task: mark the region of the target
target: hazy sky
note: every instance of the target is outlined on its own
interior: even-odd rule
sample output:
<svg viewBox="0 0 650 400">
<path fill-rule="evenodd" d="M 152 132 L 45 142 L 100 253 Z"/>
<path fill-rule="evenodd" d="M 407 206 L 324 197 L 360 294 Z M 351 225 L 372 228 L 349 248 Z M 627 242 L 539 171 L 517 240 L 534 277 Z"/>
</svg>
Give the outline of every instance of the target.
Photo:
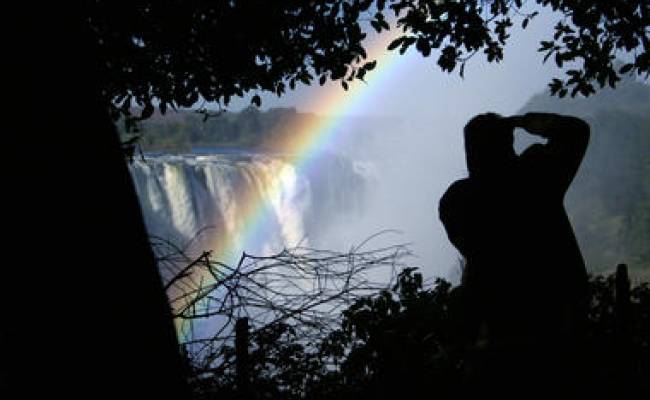
<svg viewBox="0 0 650 400">
<path fill-rule="evenodd" d="M 551 77 L 560 75 L 551 60 L 546 64 L 542 64 L 543 54 L 537 52 L 540 40 L 551 38 L 555 21 L 550 12 L 536 17 L 524 31 L 515 27 L 509 44 L 505 50 L 505 60 L 501 63 L 487 63 L 483 54 L 477 54 L 467 65 L 464 80 L 458 76 L 458 69 L 450 74 L 441 71 L 436 63 L 437 59 L 435 52 L 428 58 L 424 58 L 412 47 L 404 56 L 392 51 L 390 58 L 381 60 L 379 66 L 367 76 L 373 95 L 352 112 L 365 115 L 430 116 L 433 112 L 464 116 L 476 111 L 489 109 L 499 112 L 507 113 L 515 111 L 534 93 L 544 90 Z M 264 109 L 272 107 L 295 107 L 301 111 L 323 113 L 318 107 L 320 98 L 338 92 L 343 99 L 347 93 L 337 84 L 306 86 L 300 83 L 295 90 L 289 92 L 281 98 L 270 94 L 262 95 Z M 248 104 L 248 100 L 232 103 L 230 109 L 236 110 Z M 388 65 L 388 76 L 374 79 Z M 365 85 L 359 81 L 356 85 Z"/>
<path fill-rule="evenodd" d="M 344 248 L 384 229 L 399 229 L 403 235 L 386 238 L 385 244 L 392 242 L 412 242 L 414 251 L 419 255 L 414 264 L 422 268 L 426 276 L 439 275 L 453 278 L 453 271 L 458 255 L 447 239 L 437 214 L 437 203 L 447 187 L 455 180 L 466 176 L 461 129 L 469 118 L 479 113 L 490 111 L 506 114 L 516 113 L 532 95 L 545 90 L 552 77 L 561 75 L 552 62 L 542 64 L 543 54 L 538 53 L 539 40 L 551 38 L 555 21 L 550 14 L 542 14 L 530 23 L 527 30 L 514 29 L 505 53 L 505 60 L 501 63 L 487 63 L 483 54 L 477 54 L 467 65 L 464 79 L 459 78 L 457 70 L 451 74 L 440 72 L 435 53 L 429 58 L 424 58 L 413 49 L 403 56 L 395 54 L 381 60 L 378 68 L 367 76 L 368 85 L 355 107 L 345 108 L 336 111 L 353 116 L 393 117 L 399 123 L 373 127 L 378 143 L 367 143 L 358 151 L 372 149 L 377 169 L 377 175 L 363 221 L 332 227 L 332 242 L 318 244 L 330 248 L 338 246 Z M 290 107 L 323 115 L 331 111 L 321 109 L 322 97 L 337 97 L 342 101 L 354 93 L 345 92 L 338 84 L 321 87 L 316 84 L 310 87 L 302 85 L 279 100 L 275 95 L 263 95 L 263 109 L 274 107 Z M 248 99 L 230 105 L 232 111 L 248 105 Z M 388 66 L 388 72 L 380 72 Z M 353 154 L 355 149 L 346 149 Z"/>
</svg>

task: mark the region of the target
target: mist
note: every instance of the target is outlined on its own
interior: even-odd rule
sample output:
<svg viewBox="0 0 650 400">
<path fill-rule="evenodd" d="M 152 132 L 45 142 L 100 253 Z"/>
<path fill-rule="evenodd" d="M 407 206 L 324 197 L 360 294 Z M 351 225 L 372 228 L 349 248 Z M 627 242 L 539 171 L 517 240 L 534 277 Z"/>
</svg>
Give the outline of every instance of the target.
<svg viewBox="0 0 650 400">
<path fill-rule="evenodd" d="M 436 62 L 436 55 L 424 58 L 412 49 L 402 56 L 396 53 L 370 53 L 370 59 L 379 59 L 381 63 L 367 78 L 367 82 L 353 82 L 362 89 L 345 91 L 337 84 L 299 86 L 280 98 L 270 95 L 262 95 L 262 111 L 274 108 L 294 108 L 300 113 L 311 113 L 323 118 L 337 121 L 336 139 L 323 141 L 318 150 L 320 154 L 334 153 L 343 156 L 362 169 L 367 182 L 357 189 L 364 199 L 360 212 L 354 213 L 332 209 L 315 216 L 318 225 L 301 233 L 302 237 L 295 243 L 278 243 L 265 247 L 267 254 L 300 244 L 316 248 L 340 251 L 346 251 L 374 235 L 381 233 L 366 245 L 366 249 L 408 243 L 415 256 L 408 262 L 429 277 L 442 277 L 457 283 L 459 279 L 459 255 L 448 240 L 438 216 L 438 200 L 452 182 L 466 176 L 462 131 L 467 121 L 477 114 L 488 112 L 512 115 L 522 108 L 533 95 L 545 92 L 551 79 L 562 75 L 553 62 L 543 63 L 543 55 L 537 52 L 539 41 L 553 35 L 551 13 L 534 18 L 526 30 L 513 29 L 511 40 L 504 50 L 504 61 L 500 63 L 486 63 L 484 54 L 478 53 L 466 64 L 464 77 L 459 77 L 458 68 L 450 74 L 441 71 Z M 250 106 L 250 97 L 235 99 L 228 107 L 228 111 L 237 112 Z M 354 106 L 324 109 L 322 100 L 330 98 L 350 103 Z M 374 49 L 386 47 L 373 45 L 372 41 L 382 39 L 375 36 L 368 47 Z M 521 137 L 524 133 L 516 134 L 516 146 L 521 147 Z M 329 164 L 314 162 L 322 168 Z M 241 251 L 256 251 L 247 247 Z"/>
<path fill-rule="evenodd" d="M 435 63 L 435 57 L 425 58 L 411 50 L 404 55 L 391 55 L 385 62 L 396 62 L 389 74 L 351 114 L 337 116 L 346 120 L 344 140 L 337 142 L 336 151 L 352 159 L 368 161 L 373 167 L 373 179 L 366 194 L 367 203 L 363 214 L 357 219 L 340 219 L 329 226 L 323 240 L 312 245 L 344 250 L 378 232 L 392 230 L 369 243 L 370 248 L 397 243 L 410 243 L 415 256 L 411 262 L 428 277 L 439 276 L 458 282 L 458 253 L 449 242 L 438 218 L 437 202 L 452 181 L 466 176 L 462 130 L 467 121 L 476 114 L 490 111 L 506 115 L 514 114 L 535 94 L 545 91 L 552 77 L 561 75 L 553 63 L 542 64 L 542 55 L 536 51 L 541 39 L 553 34 L 550 15 L 539 15 L 524 32 L 515 28 L 510 43 L 505 49 L 504 62 L 487 64 L 482 53 L 468 62 L 463 79 L 455 71 L 450 74 L 442 72 Z M 302 86 L 281 100 L 270 96 L 263 98 L 264 107 L 296 107 L 298 111 L 320 113 L 315 100 L 325 91 L 343 90 L 336 86 L 310 87 Z"/>
</svg>

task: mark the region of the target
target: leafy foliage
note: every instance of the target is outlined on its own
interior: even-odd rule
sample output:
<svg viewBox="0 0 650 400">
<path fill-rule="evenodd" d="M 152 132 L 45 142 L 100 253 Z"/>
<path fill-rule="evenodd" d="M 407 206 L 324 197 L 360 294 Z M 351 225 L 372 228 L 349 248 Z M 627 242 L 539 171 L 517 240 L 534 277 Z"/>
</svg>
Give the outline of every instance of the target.
<svg viewBox="0 0 650 400">
<path fill-rule="evenodd" d="M 319 343 L 301 341 L 292 326 L 279 324 L 253 336 L 251 345 L 252 383 L 255 398 L 318 399 L 371 399 L 404 396 L 411 398 L 429 398 L 434 392 L 438 397 L 447 398 L 459 395 L 468 374 L 468 367 L 478 355 L 472 347 L 463 346 L 456 320 L 464 318 L 457 302 L 459 288 L 452 288 L 448 282 L 439 279 L 430 287 L 425 287 L 421 275 L 413 268 L 406 268 L 399 274 L 397 282 L 392 288 L 358 300 L 342 313 L 341 327 Z M 617 316 L 615 311 L 616 293 L 614 276 L 590 278 L 591 302 L 588 327 L 587 375 L 591 375 L 593 387 L 603 388 L 620 378 L 636 389 L 650 372 L 650 287 L 644 284 L 634 287 L 631 294 L 631 320 L 629 340 L 623 358 L 616 326 Z M 196 375 L 193 386 L 198 399 L 236 397 L 234 369 L 234 350 L 226 346 L 221 355 L 230 361 L 228 368 Z M 618 376 L 625 371 L 625 379 Z"/>
<path fill-rule="evenodd" d="M 376 65 L 365 60 L 367 55 L 361 43 L 365 36 L 360 24 L 360 15 L 371 7 L 372 1 L 347 1 L 335 0 L 270 2 L 262 0 L 234 1 L 230 0 L 185 2 L 175 0 L 118 2 L 97 0 L 88 3 L 84 11 L 94 41 L 102 98 L 127 112 L 133 101 L 142 107 L 141 119 L 152 115 L 155 101 L 163 114 L 170 107 L 190 107 L 202 99 L 227 105 L 232 97 L 251 92 L 268 91 L 280 96 L 300 82 L 310 85 L 315 79 L 345 82 L 362 76 Z M 260 98 L 255 96 L 252 103 L 260 105 Z"/>
<path fill-rule="evenodd" d="M 202 100 L 228 105 L 232 97 L 252 93 L 252 104 L 260 106 L 260 92 L 271 92 L 280 96 L 300 83 L 308 85 L 317 80 L 321 85 L 329 80 L 339 82 L 346 90 L 350 81 L 364 78 L 376 65 L 376 61 L 367 59 L 364 40 L 370 31 L 382 32 L 395 26 L 402 32 L 388 47 L 403 53 L 413 46 L 425 57 L 437 54 L 437 65 L 444 71 L 453 72 L 458 65 L 463 76 L 466 62 L 476 53 L 483 53 L 488 62 L 499 62 L 504 58 L 503 49 L 515 24 L 525 29 L 543 8 L 555 10 L 558 20 L 553 38 L 541 41 L 540 48 L 546 59 L 553 57 L 558 66 L 570 65 L 565 78 L 551 81 L 551 90 L 560 96 L 581 94 L 587 96 L 595 91 L 594 85 L 615 87 L 620 74 L 647 74 L 650 70 L 650 4 L 644 0 L 586 2 L 577 0 L 536 0 L 534 5 L 525 6 L 521 0 L 473 0 L 469 1 L 411 0 L 333 0 L 299 1 L 229 0 L 186 2 L 176 0 L 154 1 L 141 0 L 128 2 L 97 0 L 85 3 L 83 11 L 96 57 L 101 95 L 105 102 L 114 106 L 114 112 L 127 114 L 134 102 L 142 107 L 141 119 L 151 117 L 155 104 L 163 114 L 168 108 L 189 107 Z M 630 62 L 617 69 L 612 62 L 619 51 L 631 53 Z"/>
<path fill-rule="evenodd" d="M 449 353 L 451 337 L 448 308 L 451 284 L 439 279 L 431 290 L 424 290 L 421 274 L 415 272 L 416 268 L 406 268 L 399 274 L 396 284 L 389 290 L 382 290 L 377 295 L 360 298 L 342 313 L 340 327 L 319 342 L 305 342 L 292 326 L 282 323 L 255 333 L 251 339 L 250 361 L 256 398 L 280 398 L 293 399 L 306 398 L 327 399 L 378 398 L 403 387 L 394 385 L 395 381 L 402 381 L 405 386 L 410 386 L 409 393 L 415 394 L 431 386 L 431 378 L 436 379 L 439 391 L 446 390 L 450 393 L 457 380 L 457 358 Z M 225 367 L 194 382 L 194 387 L 199 399 L 235 395 L 234 349 L 226 345 L 219 354 L 227 360 L 220 364 Z"/>
<path fill-rule="evenodd" d="M 180 110 L 172 115 L 162 116 L 156 112 L 148 120 L 138 122 L 138 133 L 129 133 L 128 126 L 121 124 L 120 134 L 125 143 L 136 140 L 143 150 L 148 151 L 164 150 L 169 151 L 188 151 L 194 147 L 221 147 L 228 146 L 254 148 L 273 148 L 274 143 L 280 142 L 283 135 L 290 132 L 296 134 L 290 128 L 298 123 L 313 123 L 318 117 L 313 114 L 297 112 L 294 108 L 276 108 L 265 111 L 260 111 L 255 107 L 251 106 L 239 112 L 225 112 L 217 118 L 210 118 L 204 121 L 200 113 Z"/>
<path fill-rule="evenodd" d="M 530 21 L 539 15 L 540 8 L 549 7 L 560 15 L 560 19 L 555 26 L 555 33 L 552 39 L 541 41 L 539 51 L 545 54 L 544 61 L 553 56 L 558 67 L 562 68 L 565 63 L 572 63 L 572 68 L 567 70 L 568 79 L 554 79 L 550 85 L 552 93 L 564 98 L 570 90 L 571 96 L 579 94 L 587 96 L 595 92 L 594 82 L 602 88 L 607 84 L 614 88 L 621 74 L 636 72 L 640 74 L 650 72 L 650 55 L 648 51 L 650 43 L 650 5 L 644 0 L 629 1 L 587 2 L 572 0 L 537 0 L 535 10 L 528 12 L 532 7 L 524 7 L 522 0 L 466 1 L 413 1 L 397 0 L 389 3 L 397 18 L 397 25 L 405 32 L 388 47 L 404 53 L 412 44 L 425 58 L 431 54 L 432 49 L 441 49 L 438 64 L 442 70 L 452 72 L 460 63 L 460 74 L 463 75 L 465 63 L 476 53 L 483 52 L 488 62 L 503 60 L 503 48 L 509 38 L 516 19 L 520 20 L 522 29 L 526 29 Z M 618 51 L 634 52 L 632 61 L 615 70 L 614 60 Z"/>
</svg>

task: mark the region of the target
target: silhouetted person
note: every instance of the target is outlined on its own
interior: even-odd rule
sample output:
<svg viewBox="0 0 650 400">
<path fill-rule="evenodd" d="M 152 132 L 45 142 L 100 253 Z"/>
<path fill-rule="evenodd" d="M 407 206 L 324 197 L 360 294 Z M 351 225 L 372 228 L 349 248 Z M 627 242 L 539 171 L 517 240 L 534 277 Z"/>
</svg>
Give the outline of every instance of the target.
<svg viewBox="0 0 650 400">
<path fill-rule="evenodd" d="M 533 366 L 538 374 L 558 362 L 575 343 L 583 315 L 587 284 L 585 265 L 563 204 L 565 194 L 576 173 L 587 148 L 589 137 L 589 125 L 577 118 L 553 114 L 535 113 L 506 118 L 491 113 L 477 116 L 468 123 L 464 130 L 468 178 L 454 182 L 440 200 L 439 213 L 449 238 L 466 259 L 462 283 L 465 310 L 474 338 L 481 327 L 486 328 L 489 347 L 500 361 L 488 363 L 492 377 L 502 373 L 523 374 L 514 379 L 525 378 Z M 517 127 L 547 139 L 547 144 L 534 144 L 519 155 L 515 154 L 513 130 Z M 565 379 L 559 375 L 571 372 L 556 365 L 550 374 L 559 371 L 554 379 Z"/>
</svg>

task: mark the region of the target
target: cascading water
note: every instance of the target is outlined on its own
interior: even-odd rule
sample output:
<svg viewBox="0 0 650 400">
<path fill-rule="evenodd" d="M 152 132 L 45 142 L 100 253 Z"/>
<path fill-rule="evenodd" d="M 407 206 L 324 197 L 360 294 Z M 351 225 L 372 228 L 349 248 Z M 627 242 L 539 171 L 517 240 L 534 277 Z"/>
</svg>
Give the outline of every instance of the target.
<svg viewBox="0 0 650 400">
<path fill-rule="evenodd" d="M 299 244 L 318 246 L 327 243 L 328 232 L 334 224 L 353 220 L 363 209 L 363 200 L 366 186 L 372 175 L 369 166 L 330 154 L 322 156 L 307 168 L 297 168 L 290 156 L 250 153 L 202 154 L 148 156 L 146 161 L 137 161 L 132 164 L 131 169 L 147 227 L 150 234 L 182 246 L 194 239 L 194 251 L 216 250 L 215 256 L 223 260 L 236 258 L 244 251 L 255 254 L 270 254 Z M 253 244 L 245 236 L 253 229 L 257 230 Z M 228 238 L 228 247 L 216 243 L 224 243 L 223 238 Z"/>
</svg>

